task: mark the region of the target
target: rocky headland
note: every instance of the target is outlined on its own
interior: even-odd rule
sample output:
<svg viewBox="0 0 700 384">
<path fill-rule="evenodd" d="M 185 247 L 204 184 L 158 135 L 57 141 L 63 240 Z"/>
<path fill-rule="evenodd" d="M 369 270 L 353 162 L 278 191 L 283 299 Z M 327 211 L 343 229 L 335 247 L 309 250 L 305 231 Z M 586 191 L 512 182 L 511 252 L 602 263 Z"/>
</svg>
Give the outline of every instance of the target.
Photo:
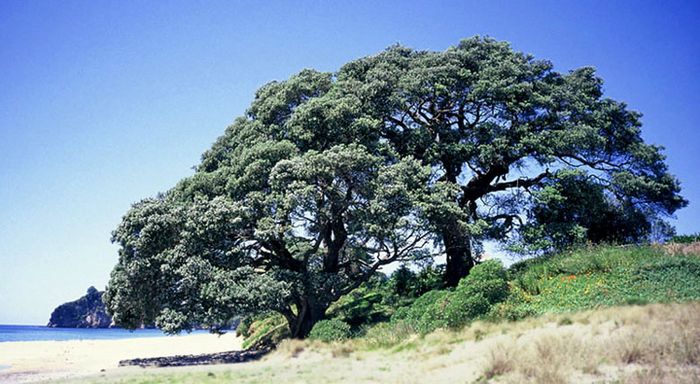
<svg viewBox="0 0 700 384">
<path fill-rule="evenodd" d="M 106 312 L 102 298 L 103 292 L 98 291 L 96 288 L 91 286 L 87 291 L 86 295 L 74 301 L 65 303 L 57 307 L 52 313 L 49 321 L 47 327 L 70 328 L 108 328 L 112 326 L 112 319 Z"/>
</svg>

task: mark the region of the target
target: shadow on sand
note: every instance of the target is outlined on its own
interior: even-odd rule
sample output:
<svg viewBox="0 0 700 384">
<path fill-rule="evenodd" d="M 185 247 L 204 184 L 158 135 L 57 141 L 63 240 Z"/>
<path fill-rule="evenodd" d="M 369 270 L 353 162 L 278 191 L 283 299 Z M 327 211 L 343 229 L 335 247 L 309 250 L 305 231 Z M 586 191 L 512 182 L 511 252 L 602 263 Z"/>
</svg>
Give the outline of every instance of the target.
<svg viewBox="0 0 700 384">
<path fill-rule="evenodd" d="M 222 364 L 239 363 L 257 360 L 270 351 L 266 349 L 233 351 L 209 354 L 193 355 L 182 355 L 162 357 L 135 359 L 121 360 L 118 366 L 164 367 L 188 366 L 199 365 Z"/>
</svg>

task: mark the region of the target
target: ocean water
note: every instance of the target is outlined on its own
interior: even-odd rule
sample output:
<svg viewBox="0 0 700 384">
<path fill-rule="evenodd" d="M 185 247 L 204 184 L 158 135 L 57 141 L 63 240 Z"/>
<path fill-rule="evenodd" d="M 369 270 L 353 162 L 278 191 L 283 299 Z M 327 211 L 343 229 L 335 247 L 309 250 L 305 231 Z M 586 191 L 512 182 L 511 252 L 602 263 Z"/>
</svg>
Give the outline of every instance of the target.
<svg viewBox="0 0 700 384">
<path fill-rule="evenodd" d="M 154 337 L 166 336 L 163 332 L 157 329 L 141 329 L 133 331 L 115 328 L 107 329 L 88 329 L 66 328 L 53 328 L 42 326 L 12 325 L 0 325 L 0 342 L 23 341 L 78 340 L 115 339 Z M 192 333 L 206 333 L 206 330 L 197 330 Z"/>
</svg>

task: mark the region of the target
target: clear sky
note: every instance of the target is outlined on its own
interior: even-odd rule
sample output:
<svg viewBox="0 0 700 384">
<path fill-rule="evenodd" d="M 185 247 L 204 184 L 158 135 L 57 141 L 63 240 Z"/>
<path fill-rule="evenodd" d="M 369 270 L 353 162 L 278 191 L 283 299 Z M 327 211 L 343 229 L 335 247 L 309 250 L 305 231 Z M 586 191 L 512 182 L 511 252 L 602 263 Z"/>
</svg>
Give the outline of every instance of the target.
<svg viewBox="0 0 700 384">
<path fill-rule="evenodd" d="M 680 233 L 700 232 L 700 131 L 697 126 L 700 91 L 700 2 L 649 1 L 433 1 L 243 2 L 221 1 L 1 1 L 0 7 L 0 324 L 45 324 L 54 306 L 82 295 L 91 284 L 102 290 L 117 259 L 116 247 L 110 243 L 110 234 L 133 202 L 168 189 L 191 172 L 199 157 L 234 118 L 243 114 L 258 87 L 271 80 L 282 80 L 304 68 L 333 71 L 349 60 L 373 54 L 396 42 L 418 49 L 442 50 L 468 36 L 485 35 L 511 42 L 514 48 L 552 61 L 560 72 L 583 66 L 595 66 L 605 81 L 606 94 L 644 113 L 643 137 L 649 142 L 665 146 L 671 171 L 682 180 L 683 194 L 692 203 L 673 220 Z"/>
</svg>

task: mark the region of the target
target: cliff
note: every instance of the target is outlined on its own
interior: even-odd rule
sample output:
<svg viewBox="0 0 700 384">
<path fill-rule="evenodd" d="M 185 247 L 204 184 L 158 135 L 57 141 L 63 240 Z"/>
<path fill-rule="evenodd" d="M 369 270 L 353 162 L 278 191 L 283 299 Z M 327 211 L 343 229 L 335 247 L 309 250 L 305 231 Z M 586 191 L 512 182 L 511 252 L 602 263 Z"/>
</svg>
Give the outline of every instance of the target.
<svg viewBox="0 0 700 384">
<path fill-rule="evenodd" d="M 102 298 L 103 292 L 99 292 L 96 288 L 90 287 L 85 295 L 77 300 L 59 305 L 52 313 L 47 327 L 75 328 L 108 328 L 112 323 L 111 317 L 106 313 Z"/>
</svg>

